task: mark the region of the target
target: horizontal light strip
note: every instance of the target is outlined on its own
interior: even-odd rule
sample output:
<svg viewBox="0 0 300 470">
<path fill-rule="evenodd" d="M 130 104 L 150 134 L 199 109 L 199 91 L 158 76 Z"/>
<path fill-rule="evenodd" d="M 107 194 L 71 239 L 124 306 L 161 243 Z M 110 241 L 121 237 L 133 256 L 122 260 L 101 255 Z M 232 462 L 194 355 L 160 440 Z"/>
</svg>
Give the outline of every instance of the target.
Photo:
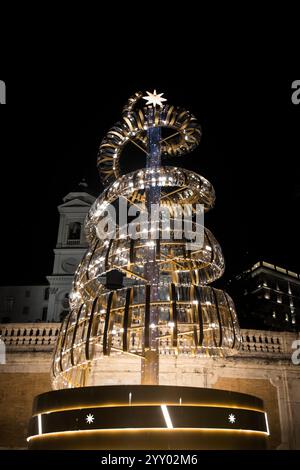
<svg viewBox="0 0 300 470">
<path fill-rule="evenodd" d="M 166 403 L 167 406 L 196 407 L 220 408 L 225 409 L 223 408 L 237 409 L 245 411 L 253 411 L 261 413 L 265 413 L 265 411 L 259 409 L 253 408 L 244 408 L 237 406 L 232 405 L 212 404 L 201 404 L 185 403 L 179 404 L 179 402 L 174 403 L 170 402 L 171 403 Z M 48 414 L 67 411 L 86 409 L 101 408 L 125 408 L 129 406 L 126 402 L 123 404 L 119 404 L 97 405 L 82 405 L 75 407 L 66 408 L 50 410 L 51 411 L 45 411 L 40 414 Z M 153 402 L 154 403 L 131 403 L 130 407 L 139 406 L 149 407 L 156 406 L 161 406 L 161 403 L 157 403 Z M 34 414 L 33 417 L 38 416 L 38 414 Z"/>
<path fill-rule="evenodd" d="M 105 432 L 112 432 L 119 431 L 117 432 L 136 431 L 159 431 L 159 432 L 163 431 L 174 432 L 179 431 L 183 432 L 196 431 L 194 432 L 201 431 L 226 432 L 234 432 L 249 433 L 269 435 L 266 431 L 250 430 L 245 429 L 211 428 L 174 428 L 170 429 L 166 428 L 116 428 L 114 429 L 97 429 L 81 430 L 67 431 L 53 432 L 47 433 L 40 435 L 35 435 L 27 437 L 27 442 L 33 439 L 55 435 L 61 435 L 75 433 L 89 433 L 98 432 L 96 433 Z"/>
</svg>

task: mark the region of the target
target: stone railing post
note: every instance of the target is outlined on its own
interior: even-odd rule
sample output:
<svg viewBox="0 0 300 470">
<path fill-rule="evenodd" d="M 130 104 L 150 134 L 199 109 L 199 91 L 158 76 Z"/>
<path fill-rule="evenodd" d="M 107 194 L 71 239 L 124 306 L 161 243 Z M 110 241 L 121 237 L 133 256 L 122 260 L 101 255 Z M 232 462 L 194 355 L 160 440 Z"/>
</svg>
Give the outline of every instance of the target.
<svg viewBox="0 0 300 470">
<path fill-rule="evenodd" d="M 1 337 L 9 351 L 16 350 L 30 351 L 32 349 L 35 351 L 51 351 L 56 341 L 58 333 L 60 327 L 60 323 L 19 323 L 14 324 L 0 324 L 0 331 Z"/>
</svg>

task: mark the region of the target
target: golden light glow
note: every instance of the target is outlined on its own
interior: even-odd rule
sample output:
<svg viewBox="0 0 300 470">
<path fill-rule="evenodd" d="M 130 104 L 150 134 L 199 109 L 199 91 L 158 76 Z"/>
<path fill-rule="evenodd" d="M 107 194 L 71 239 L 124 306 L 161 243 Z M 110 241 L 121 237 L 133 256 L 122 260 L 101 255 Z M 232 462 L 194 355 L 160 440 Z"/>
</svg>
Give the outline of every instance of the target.
<svg viewBox="0 0 300 470">
<path fill-rule="evenodd" d="M 76 407 L 66 407 L 59 409 L 54 409 L 47 411 L 41 412 L 41 415 L 45 414 L 49 414 L 53 413 L 66 411 L 86 409 L 97 408 L 125 408 L 129 406 L 132 407 L 158 407 L 163 405 L 159 402 L 143 403 L 132 403 L 131 401 L 130 406 L 128 403 L 120 404 L 102 404 L 104 405 L 94 404 L 79 405 Z M 227 408 L 231 409 L 235 409 L 245 411 L 253 411 L 266 414 L 264 410 L 256 408 L 250 407 L 242 407 L 234 405 L 217 404 L 203 403 L 194 403 L 182 402 L 182 399 L 181 402 L 166 402 L 163 404 L 167 406 L 194 407 L 208 407 L 225 409 Z M 34 414 L 33 416 L 38 416 L 38 414 Z"/>
<path fill-rule="evenodd" d="M 251 430 L 245 429 L 234 429 L 222 428 L 224 429 L 216 428 L 171 428 L 173 429 L 165 428 L 115 428 L 113 429 L 103 429 L 83 430 L 56 432 L 47 433 L 47 434 L 29 436 L 26 441 L 28 442 L 33 439 L 45 438 L 48 436 L 62 436 L 67 434 L 90 433 L 90 434 L 97 433 L 104 433 L 111 432 L 109 433 L 126 432 L 144 432 L 142 431 L 151 432 L 168 432 L 172 433 L 177 432 L 198 432 L 231 433 L 246 433 L 264 435 L 268 436 L 268 433 L 264 431 Z"/>
</svg>

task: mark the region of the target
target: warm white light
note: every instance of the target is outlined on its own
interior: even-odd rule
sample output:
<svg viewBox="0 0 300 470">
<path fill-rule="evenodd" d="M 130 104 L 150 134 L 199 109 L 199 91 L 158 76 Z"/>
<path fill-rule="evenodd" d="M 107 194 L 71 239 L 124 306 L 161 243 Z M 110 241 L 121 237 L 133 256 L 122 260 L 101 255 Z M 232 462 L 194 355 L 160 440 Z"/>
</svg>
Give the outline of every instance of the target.
<svg viewBox="0 0 300 470">
<path fill-rule="evenodd" d="M 42 418 L 41 414 L 38 414 L 38 434 L 41 435 L 42 433 Z"/>
<path fill-rule="evenodd" d="M 157 95 L 156 90 L 154 90 L 153 93 L 146 91 L 148 92 L 146 92 L 148 96 L 144 96 L 143 99 L 147 101 L 146 104 L 146 105 L 150 105 L 163 107 L 163 102 L 168 101 L 164 98 L 162 98 L 163 93 L 158 94 Z"/>
<path fill-rule="evenodd" d="M 166 423 L 167 428 L 169 429 L 173 429 L 173 425 L 171 419 L 166 405 L 161 405 L 162 412 Z"/>
<path fill-rule="evenodd" d="M 269 426 L 267 414 L 265 411 L 264 415 L 265 413 L 265 420 L 266 424 L 267 434 L 270 435 Z"/>
<path fill-rule="evenodd" d="M 95 418 L 94 417 L 92 414 L 88 414 L 86 417 L 86 420 L 87 424 L 91 424 L 93 423 Z"/>
</svg>

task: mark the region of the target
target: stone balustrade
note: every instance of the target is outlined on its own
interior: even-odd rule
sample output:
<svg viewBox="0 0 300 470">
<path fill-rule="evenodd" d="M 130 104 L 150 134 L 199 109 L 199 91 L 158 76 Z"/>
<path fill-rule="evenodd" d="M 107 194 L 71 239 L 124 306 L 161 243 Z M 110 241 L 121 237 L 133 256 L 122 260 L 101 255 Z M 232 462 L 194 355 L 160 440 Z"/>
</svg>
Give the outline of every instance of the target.
<svg viewBox="0 0 300 470">
<path fill-rule="evenodd" d="M 42 351 L 52 351 L 60 328 L 60 323 L 12 323 L 10 324 L 0 324 L 0 337 L 5 344 L 8 352 L 13 350 Z M 275 332 L 256 330 L 249 330 L 241 329 L 242 339 L 242 346 L 239 353 L 240 356 L 249 355 L 261 356 L 276 355 L 282 356 L 290 355 L 292 351 L 292 344 L 295 340 L 300 339 L 300 334 L 285 332 Z"/>
<path fill-rule="evenodd" d="M 58 335 L 60 327 L 60 323 L 13 323 L 11 324 L 0 324 L 0 337 L 4 342 L 8 352 L 16 349 L 21 350 L 23 349 L 29 351 L 35 350 L 36 351 L 52 351 Z"/>
<path fill-rule="evenodd" d="M 291 355 L 292 351 L 292 345 L 294 341 L 300 338 L 300 334 L 298 333 L 283 332 L 256 330 L 251 330 L 241 329 L 242 340 L 242 344 L 240 352 L 241 355 L 249 354 L 254 355 L 266 355 L 270 354 L 275 355 Z"/>
</svg>

